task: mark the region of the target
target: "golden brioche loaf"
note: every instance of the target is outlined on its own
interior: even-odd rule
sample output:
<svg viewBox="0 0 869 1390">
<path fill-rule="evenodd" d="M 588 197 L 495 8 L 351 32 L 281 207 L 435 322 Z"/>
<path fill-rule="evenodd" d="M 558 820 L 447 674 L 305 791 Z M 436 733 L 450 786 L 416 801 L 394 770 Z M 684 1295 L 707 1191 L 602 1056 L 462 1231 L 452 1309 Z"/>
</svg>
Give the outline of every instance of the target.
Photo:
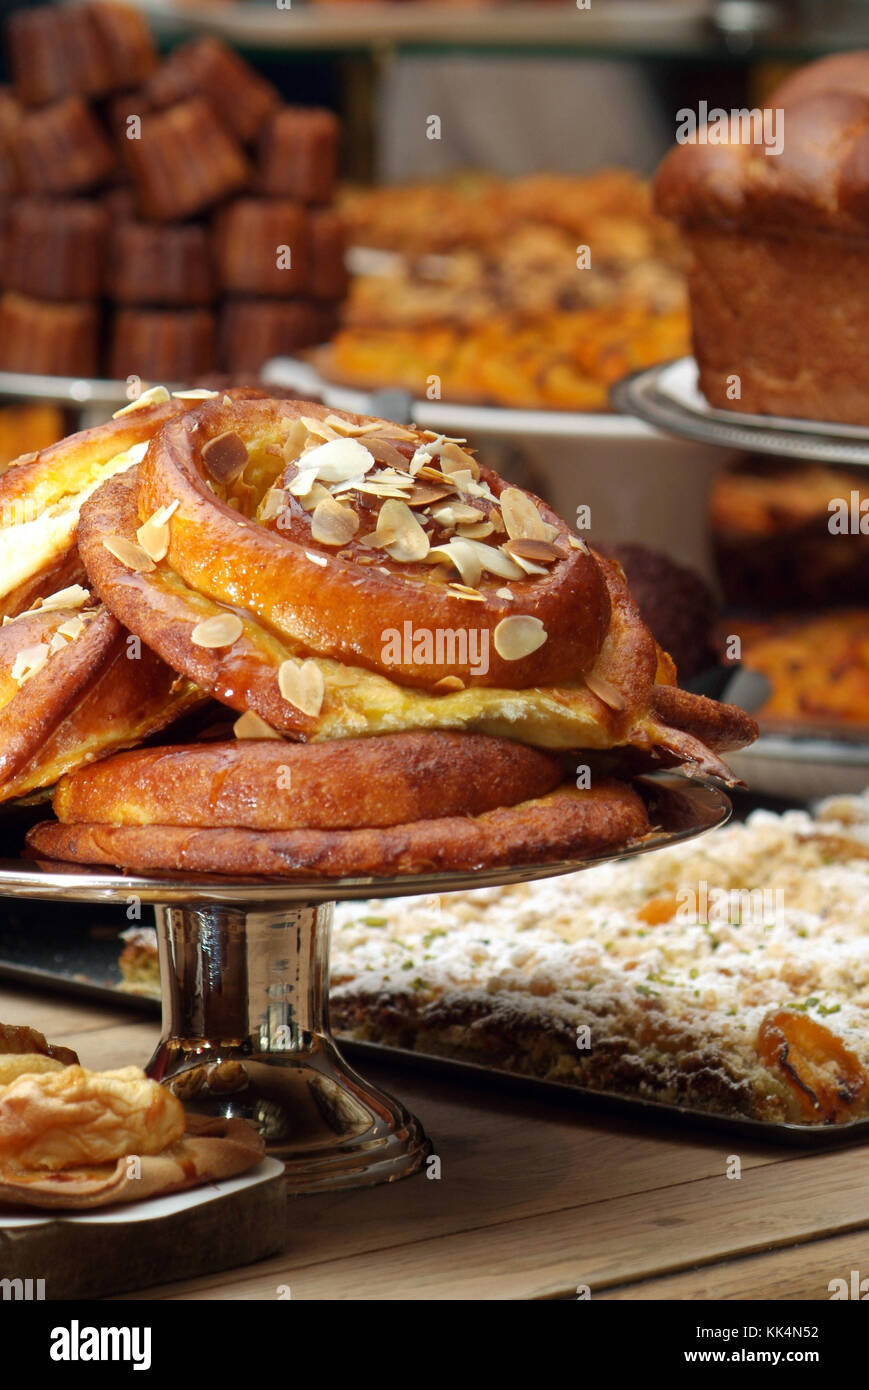
<svg viewBox="0 0 869 1390">
<path fill-rule="evenodd" d="M 869 366 L 864 341 L 869 304 L 869 51 L 831 56 L 807 67 L 786 82 L 768 98 L 766 136 L 754 138 L 732 115 L 723 132 L 708 126 L 694 143 L 678 144 L 663 161 L 654 180 L 657 210 L 679 222 L 693 260 L 689 273 L 694 345 L 703 393 L 713 406 L 746 412 L 869 424 Z"/>
</svg>

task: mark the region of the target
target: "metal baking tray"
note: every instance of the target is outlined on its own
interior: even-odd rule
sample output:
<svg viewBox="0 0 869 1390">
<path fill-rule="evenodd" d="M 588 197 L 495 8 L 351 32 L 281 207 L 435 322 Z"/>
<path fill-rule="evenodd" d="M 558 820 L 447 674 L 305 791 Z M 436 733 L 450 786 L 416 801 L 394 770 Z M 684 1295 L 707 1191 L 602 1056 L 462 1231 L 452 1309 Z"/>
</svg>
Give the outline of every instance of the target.
<svg viewBox="0 0 869 1390">
<path fill-rule="evenodd" d="M 0 908 L 0 979 L 86 998 L 117 1008 L 127 1008 L 152 1017 L 159 1016 L 160 1002 L 153 998 L 120 990 L 119 933 L 127 926 L 151 926 L 151 914 L 144 910 L 141 922 L 127 923 L 123 910 L 65 903 L 62 915 L 46 903 L 14 903 Z M 336 1033 L 342 1048 L 349 1056 L 385 1065 L 398 1066 L 470 1085 L 483 1085 L 552 1102 L 574 1110 L 616 1114 L 663 1126 L 729 1133 L 760 1143 L 810 1148 L 825 1148 L 869 1139 L 869 1117 L 833 1127 L 763 1122 L 546 1080 L 445 1057 L 358 1040 Z"/>
</svg>

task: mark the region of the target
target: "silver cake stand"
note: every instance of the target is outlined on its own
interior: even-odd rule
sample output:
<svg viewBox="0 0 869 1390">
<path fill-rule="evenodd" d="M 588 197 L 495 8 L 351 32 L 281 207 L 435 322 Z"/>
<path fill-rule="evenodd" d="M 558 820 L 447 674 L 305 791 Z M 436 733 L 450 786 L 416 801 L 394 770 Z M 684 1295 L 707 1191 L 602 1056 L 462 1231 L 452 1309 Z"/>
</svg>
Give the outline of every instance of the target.
<svg viewBox="0 0 869 1390">
<path fill-rule="evenodd" d="M 693 359 L 683 358 L 639 371 L 621 380 L 611 388 L 610 397 L 614 409 L 677 437 L 739 450 L 831 464 L 869 465 L 869 428 L 828 422 L 752 414 L 710 407 L 697 388 L 697 369 Z"/>
<path fill-rule="evenodd" d="M 330 1032 L 328 1010 L 329 942 L 335 900 L 447 893 L 560 875 L 679 842 L 727 821 L 731 808 L 727 797 L 713 784 L 660 773 L 636 781 L 648 804 L 653 832 L 631 845 L 595 859 L 483 871 L 380 878 L 297 880 L 235 879 L 199 876 L 141 876 L 48 861 L 0 859 L 0 897 L 154 905 L 159 942 L 163 1018 L 161 1038 L 147 1068 L 149 1075 L 170 1087 L 189 1110 L 205 1115 L 246 1118 L 263 1134 L 270 1154 L 284 1160 L 291 1189 L 301 1192 L 369 1185 L 410 1175 L 422 1166 L 430 1147 L 419 1122 L 398 1102 L 360 1077 L 344 1060 Z"/>
</svg>

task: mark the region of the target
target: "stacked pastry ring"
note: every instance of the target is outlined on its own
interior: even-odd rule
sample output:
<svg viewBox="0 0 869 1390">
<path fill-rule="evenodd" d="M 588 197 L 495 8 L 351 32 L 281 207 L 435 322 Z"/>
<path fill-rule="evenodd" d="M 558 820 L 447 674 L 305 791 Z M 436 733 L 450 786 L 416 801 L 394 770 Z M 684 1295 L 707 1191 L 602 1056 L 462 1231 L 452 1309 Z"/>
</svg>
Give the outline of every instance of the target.
<svg viewBox="0 0 869 1390">
<path fill-rule="evenodd" d="M 82 505 L 77 546 L 92 589 L 120 624 L 188 683 L 236 711 L 235 741 L 133 751 L 63 777 L 54 800 L 58 818 L 31 831 L 29 847 L 41 855 L 135 868 L 291 875 L 372 875 L 538 862 L 599 853 L 648 832 L 645 806 L 629 783 L 597 772 L 578 787 L 575 766 L 619 752 L 660 765 L 681 761 L 727 779 L 717 751 L 751 741 L 755 726 L 744 713 L 676 690 L 673 666 L 641 621 L 618 567 L 596 556 L 543 502 L 480 466 L 463 442 L 305 403 L 222 396 L 172 416 L 155 432 L 139 464 L 106 479 Z"/>
</svg>

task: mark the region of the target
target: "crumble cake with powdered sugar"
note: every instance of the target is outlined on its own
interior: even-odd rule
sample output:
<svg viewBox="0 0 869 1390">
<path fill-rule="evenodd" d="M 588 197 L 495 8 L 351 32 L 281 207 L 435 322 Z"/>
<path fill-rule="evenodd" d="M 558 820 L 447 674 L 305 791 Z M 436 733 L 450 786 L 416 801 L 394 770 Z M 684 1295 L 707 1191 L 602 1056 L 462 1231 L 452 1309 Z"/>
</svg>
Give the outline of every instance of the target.
<svg viewBox="0 0 869 1390">
<path fill-rule="evenodd" d="M 755 812 L 747 821 L 708 833 L 695 843 L 549 880 L 426 899 L 410 898 L 337 904 L 332 959 L 331 1014 L 336 1031 L 352 1037 L 476 1063 L 534 1077 L 766 1121 L 818 1124 L 848 1121 L 869 1112 L 869 798 L 830 799 L 810 814 Z"/>
</svg>

